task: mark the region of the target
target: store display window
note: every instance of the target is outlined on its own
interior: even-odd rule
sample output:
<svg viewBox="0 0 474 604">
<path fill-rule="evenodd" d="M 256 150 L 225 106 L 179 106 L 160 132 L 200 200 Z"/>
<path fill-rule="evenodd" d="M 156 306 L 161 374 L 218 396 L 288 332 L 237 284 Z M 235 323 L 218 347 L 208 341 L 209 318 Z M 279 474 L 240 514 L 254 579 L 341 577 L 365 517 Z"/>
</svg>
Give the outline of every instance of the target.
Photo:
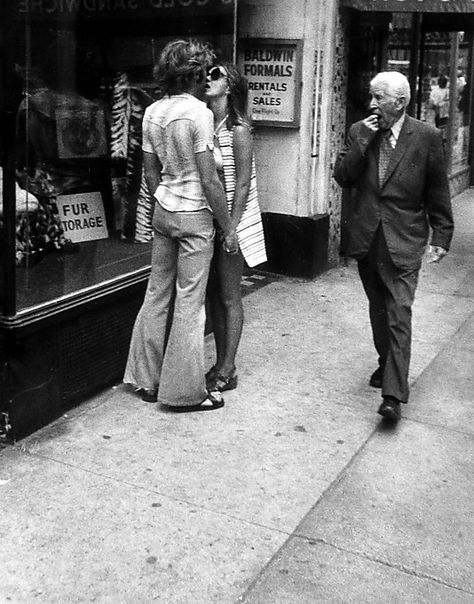
<svg viewBox="0 0 474 604">
<path fill-rule="evenodd" d="M 403 72 L 409 78 L 411 65 L 418 63 L 417 76 L 414 83 L 412 110 L 415 116 L 438 128 L 442 134 L 451 175 L 461 171 L 469 165 L 470 111 L 470 91 L 471 87 L 468 76 L 471 68 L 471 55 L 473 32 L 466 32 L 421 30 L 419 44 L 414 44 L 413 19 L 412 14 L 393 13 L 388 33 L 387 50 L 387 67 Z"/>
<path fill-rule="evenodd" d="M 457 60 L 457 68 L 455 98 L 453 120 L 454 122 L 453 127 L 454 133 L 453 138 L 451 158 L 451 165 L 453 170 L 460 169 L 469 162 L 470 133 L 471 107 L 470 90 L 471 92 L 471 82 L 469 81 L 470 59 L 470 50 L 472 46 L 473 37 L 472 32 L 461 32 L 458 34 L 459 44 L 459 48 Z"/>
<path fill-rule="evenodd" d="M 39 307 L 96 288 L 118 283 L 134 274 L 145 275 L 150 261 L 152 234 L 151 224 L 154 202 L 144 180 L 141 149 L 141 124 L 144 111 L 159 95 L 153 80 L 153 66 L 162 47 L 173 37 L 191 37 L 210 43 L 224 60 L 233 60 L 235 44 L 235 0 L 139 0 L 119 2 L 100 0 L 78 0 L 74 2 L 17 0 L 16 6 L 7 13 L 12 31 L 2 42 L 5 78 L 2 82 L 8 87 L 8 101 L 2 101 L 16 122 L 4 143 L 2 166 L 14 166 L 15 194 L 1 195 L 4 204 L 15 204 L 15 212 L 1 212 L 1 235 L 5 246 L 6 221 L 14 219 L 15 302 L 17 311 Z"/>
</svg>

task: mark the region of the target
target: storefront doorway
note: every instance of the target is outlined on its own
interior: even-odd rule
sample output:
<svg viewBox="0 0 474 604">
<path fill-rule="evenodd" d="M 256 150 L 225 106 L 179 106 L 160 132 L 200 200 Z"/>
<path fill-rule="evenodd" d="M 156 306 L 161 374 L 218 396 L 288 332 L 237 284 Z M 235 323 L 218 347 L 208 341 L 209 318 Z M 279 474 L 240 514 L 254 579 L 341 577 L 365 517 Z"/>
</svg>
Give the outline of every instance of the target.
<svg viewBox="0 0 474 604">
<path fill-rule="evenodd" d="M 350 18 L 349 78 L 347 120 L 349 125 L 367 114 L 369 81 L 376 72 L 382 70 L 396 70 L 405 74 L 410 81 L 413 93 L 409 113 L 417 118 L 437 126 L 443 131 L 450 173 L 453 177 L 459 170 L 469 170 L 469 184 L 473 184 L 472 161 L 469 152 L 470 147 L 472 70 L 473 31 L 448 30 L 432 16 L 427 21 L 422 13 L 407 13 L 365 12 L 353 11 Z M 441 78 L 441 90 L 446 92 L 440 92 L 438 78 Z"/>
<path fill-rule="evenodd" d="M 395 12 L 368 10 L 363 1 L 347 0 L 344 5 L 360 9 L 347 11 L 349 39 L 349 55 L 347 117 L 347 126 L 364 117 L 368 113 L 369 81 L 380 70 L 398 70 L 409 78 L 412 90 L 412 99 L 408 110 L 409 114 L 439 128 L 442 132 L 452 193 L 456 194 L 474 183 L 474 160 L 473 156 L 474 126 L 472 117 L 474 13 L 462 15 L 443 12 L 433 13 L 403 11 Z M 341 254 L 345 255 L 347 212 L 350 193 L 345 192 L 342 207 Z M 389 1 L 383 5 L 389 7 Z"/>
</svg>

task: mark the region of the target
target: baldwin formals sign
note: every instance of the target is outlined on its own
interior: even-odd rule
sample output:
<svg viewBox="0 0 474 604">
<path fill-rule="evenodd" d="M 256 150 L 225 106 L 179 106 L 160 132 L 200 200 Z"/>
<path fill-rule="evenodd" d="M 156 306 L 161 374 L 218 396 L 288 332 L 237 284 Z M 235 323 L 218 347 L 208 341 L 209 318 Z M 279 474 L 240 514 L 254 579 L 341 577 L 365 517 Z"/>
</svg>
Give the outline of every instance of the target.
<svg viewBox="0 0 474 604">
<path fill-rule="evenodd" d="M 106 224 L 105 213 L 102 199 L 99 192 L 92 192 L 88 193 L 83 193 L 58 196 L 56 201 L 65 237 L 74 243 L 108 238 L 108 232 Z"/>
<path fill-rule="evenodd" d="M 258 125 L 266 125 L 288 127 L 299 127 L 299 111 L 301 87 L 301 41 L 297 40 L 253 39 L 240 39 L 239 44 L 238 62 L 241 69 L 248 81 L 249 89 L 249 108 L 251 112 L 253 122 Z"/>
</svg>

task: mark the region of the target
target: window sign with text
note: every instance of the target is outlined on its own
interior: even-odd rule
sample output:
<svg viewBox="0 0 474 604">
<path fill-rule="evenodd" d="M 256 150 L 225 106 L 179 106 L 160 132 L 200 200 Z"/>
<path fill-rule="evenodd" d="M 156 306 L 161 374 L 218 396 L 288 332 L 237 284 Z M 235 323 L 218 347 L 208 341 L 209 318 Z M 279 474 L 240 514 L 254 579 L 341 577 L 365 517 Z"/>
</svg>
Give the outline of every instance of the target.
<svg viewBox="0 0 474 604">
<path fill-rule="evenodd" d="M 199 16 L 210 15 L 234 15 L 234 0 L 18 0 L 18 14 L 27 14 L 32 17 L 43 17 L 60 16 L 62 21 L 75 18 L 78 13 L 95 19 L 106 20 L 111 18 L 121 20 L 132 19 L 136 16 L 147 18 L 165 18 L 170 15 L 175 18 L 190 15 Z"/>
<path fill-rule="evenodd" d="M 75 243 L 108 238 L 108 233 L 104 208 L 100 192 L 91 192 L 89 193 L 83 193 L 64 195 L 59 195 L 56 200 L 59 214 L 65 237 Z"/>
<path fill-rule="evenodd" d="M 249 108 L 253 122 L 257 125 L 266 125 L 288 127 L 298 127 L 301 89 L 301 40 L 251 39 L 240 39 L 239 44 L 238 62 L 243 74 L 248 79 L 249 91 Z"/>
</svg>

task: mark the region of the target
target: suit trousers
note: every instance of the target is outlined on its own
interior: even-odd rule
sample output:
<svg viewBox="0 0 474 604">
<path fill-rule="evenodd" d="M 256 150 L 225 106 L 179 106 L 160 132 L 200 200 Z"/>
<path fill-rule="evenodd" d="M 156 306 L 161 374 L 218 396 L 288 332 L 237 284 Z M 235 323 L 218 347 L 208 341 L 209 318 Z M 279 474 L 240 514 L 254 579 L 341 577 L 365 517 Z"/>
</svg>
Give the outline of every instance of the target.
<svg viewBox="0 0 474 604">
<path fill-rule="evenodd" d="M 409 270 L 396 267 L 391 259 L 382 229 L 380 226 L 367 256 L 358 260 L 359 274 L 369 302 L 369 313 L 374 343 L 379 356 L 379 365 L 383 371 L 382 396 L 392 396 L 405 403 L 408 401 L 409 392 L 408 379 L 411 350 L 411 338 L 412 310 L 418 279 L 419 269 Z"/>
<path fill-rule="evenodd" d="M 191 212 L 169 212 L 156 202 L 153 220 L 154 237 L 152 247 L 151 272 L 144 302 L 139 312 L 134 326 L 125 374 L 123 381 L 141 388 L 158 389 L 158 402 L 166 405 L 185 406 L 198 404 L 207 397 L 204 362 L 205 297 L 211 259 L 213 254 L 214 227 L 212 214 L 208 209 Z"/>
</svg>

